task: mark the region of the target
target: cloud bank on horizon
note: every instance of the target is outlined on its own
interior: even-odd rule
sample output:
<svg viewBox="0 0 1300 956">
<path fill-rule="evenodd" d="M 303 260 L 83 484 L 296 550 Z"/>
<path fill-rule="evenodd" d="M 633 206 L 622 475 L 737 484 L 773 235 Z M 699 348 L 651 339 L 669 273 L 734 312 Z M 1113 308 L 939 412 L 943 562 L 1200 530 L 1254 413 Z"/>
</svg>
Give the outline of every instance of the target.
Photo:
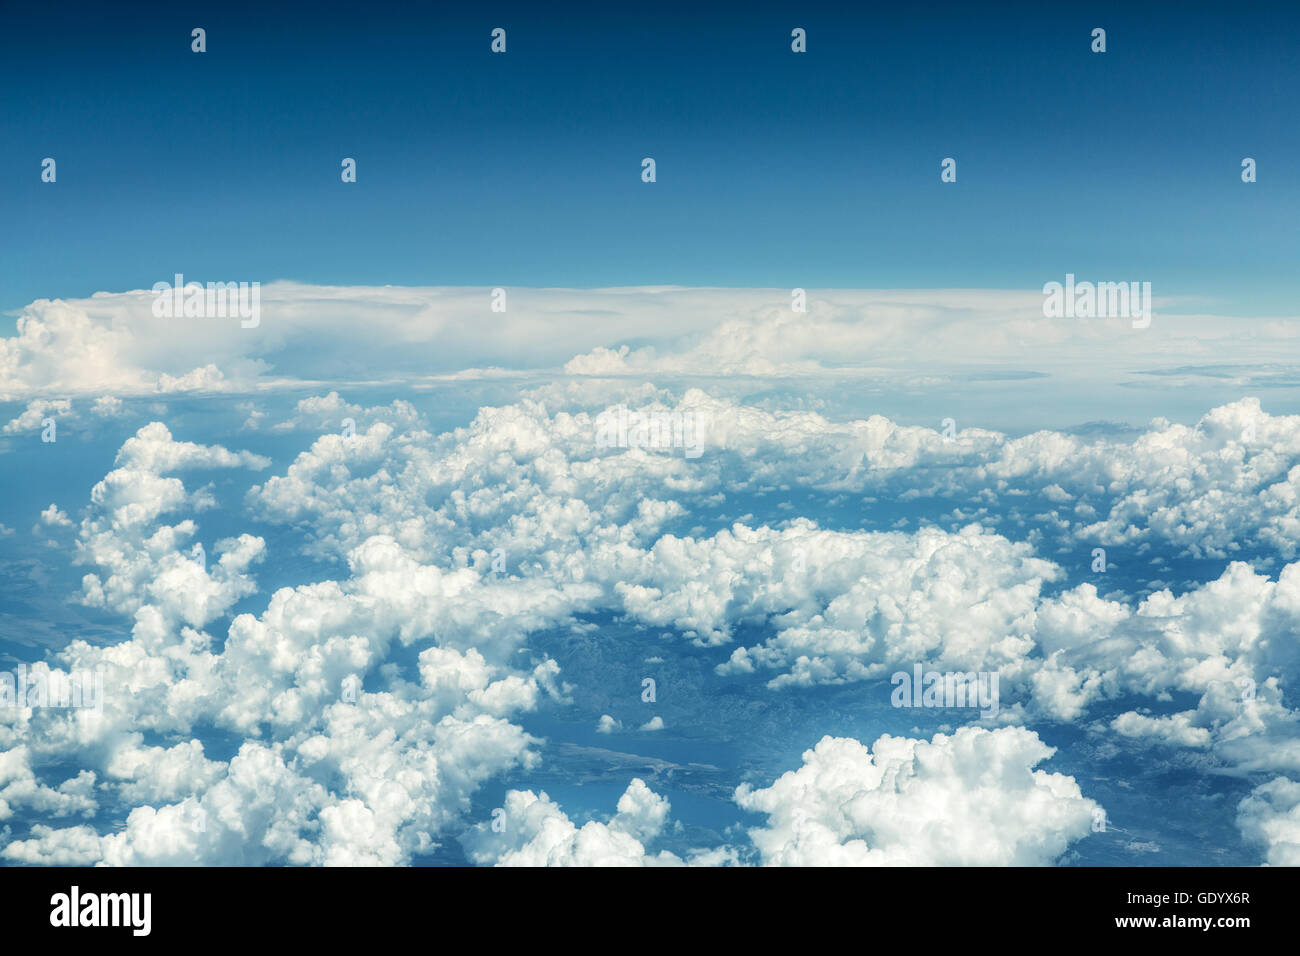
<svg viewBox="0 0 1300 956">
<path fill-rule="evenodd" d="M 1047 319 L 1039 290 L 801 290 L 805 311 L 792 310 L 793 290 L 660 287 L 593 289 L 354 287 L 313 286 L 281 281 L 262 286 L 260 324 L 245 329 L 237 318 L 157 316 L 151 290 L 103 293 L 81 300 L 39 299 L 17 312 L 17 333 L 0 340 L 0 400 L 13 401 L 81 394 L 150 395 L 183 392 L 232 392 L 317 384 L 416 383 L 428 379 L 545 372 L 598 377 L 842 377 L 926 386 L 963 373 L 1051 374 L 1094 385 L 1139 376 L 1173 376 L 1170 386 L 1200 377 L 1228 377 L 1240 383 L 1270 385 L 1269 377 L 1291 384 L 1278 358 L 1300 330 L 1300 316 L 1218 316 L 1204 303 L 1156 297 L 1151 327 L 1133 330 L 1129 318 Z"/>
</svg>

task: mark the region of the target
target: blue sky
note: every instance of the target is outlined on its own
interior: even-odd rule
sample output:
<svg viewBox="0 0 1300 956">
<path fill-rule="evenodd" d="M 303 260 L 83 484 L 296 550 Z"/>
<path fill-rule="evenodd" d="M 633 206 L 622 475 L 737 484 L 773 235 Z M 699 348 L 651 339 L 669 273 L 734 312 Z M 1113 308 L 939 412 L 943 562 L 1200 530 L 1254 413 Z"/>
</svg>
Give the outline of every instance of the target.
<svg viewBox="0 0 1300 956">
<path fill-rule="evenodd" d="M 473 12 L 424 4 L 317 7 L 307 16 L 237 4 L 132 6 L 131 11 L 72 3 L 49 12 L 8 11 L 0 46 L 0 172 L 5 224 L 0 306 L 13 309 L 40 298 L 146 287 L 171 273 L 340 284 L 601 286 L 647 284 L 784 287 L 1035 288 L 1068 272 L 1150 280 L 1159 292 L 1204 298 L 1226 314 L 1281 314 L 1293 299 L 1300 136 L 1294 121 L 1300 84 L 1300 22 L 1279 4 L 1139 13 L 1122 4 L 1010 5 L 992 13 L 956 4 L 834 11 L 831 7 L 764 5 L 741 14 L 683 4 L 574 13 L 498 4 Z M 190 53 L 189 30 L 200 24 L 208 31 L 208 53 Z M 489 30 L 508 29 L 507 55 L 489 53 Z M 809 53 L 790 53 L 791 27 L 808 30 Z M 958 183 L 939 183 L 939 161 L 958 159 Z M 358 183 L 339 182 L 342 157 L 358 159 Z M 58 183 L 39 182 L 43 157 L 58 160 Z M 1242 157 L 1258 160 L 1259 182 L 1240 182 Z M 1092 27 L 1108 29 L 1106 54 L 1089 51 Z M 657 159 L 658 182 L 640 182 L 642 157 Z"/>
</svg>

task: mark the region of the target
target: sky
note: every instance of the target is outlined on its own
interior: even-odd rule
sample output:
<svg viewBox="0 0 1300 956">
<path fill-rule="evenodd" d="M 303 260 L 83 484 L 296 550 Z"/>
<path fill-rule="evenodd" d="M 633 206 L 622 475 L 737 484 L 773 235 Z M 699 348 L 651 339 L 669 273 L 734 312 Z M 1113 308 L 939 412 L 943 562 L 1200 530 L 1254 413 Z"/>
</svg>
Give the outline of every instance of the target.
<svg viewBox="0 0 1300 956">
<path fill-rule="evenodd" d="M 69 2 L 54 10 L 9 8 L 0 45 L 0 181 L 4 182 L 3 308 L 18 308 L 37 298 L 144 287 L 169 274 L 336 284 L 568 286 L 681 285 L 862 288 L 1035 288 L 1070 271 L 1151 281 L 1160 292 L 1205 298 L 1226 314 L 1279 315 L 1292 303 L 1299 139 L 1294 121 L 1300 26 L 1285 4 L 1181 5 L 1176 14 L 1124 4 L 1004 5 L 995 13 L 960 4 L 724 7 L 656 4 L 651 8 L 493 6 L 468 10 L 443 4 L 314 5 L 309 15 L 250 4 L 133 4 L 129 10 Z M 507 28 L 507 55 L 490 53 L 490 29 Z M 190 52 L 191 27 L 207 29 L 207 53 Z M 957 159 L 958 182 L 940 183 L 940 160 Z M 807 30 L 808 53 L 792 55 L 790 31 Z M 342 158 L 358 160 L 357 183 L 340 182 Z M 1257 160 L 1258 182 L 1240 182 L 1242 157 Z M 58 182 L 41 183 L 40 161 L 56 158 Z M 1091 53 L 1091 30 L 1107 29 L 1107 52 Z M 641 183 L 641 159 L 656 159 L 657 182 Z"/>
<path fill-rule="evenodd" d="M 7 865 L 1300 865 L 1300 313 L 1295 306 L 1300 15 L 1285 6 L 970 5 L 585 8 L 372 4 L 286 13 L 238 3 L 133 5 L 129 11 L 73 2 L 54 10 L 4 9 L 0 26 L 0 863 Z M 1124 310 L 1052 312 L 1047 283 L 1134 283 Z M 248 283 L 245 314 L 153 291 L 180 273 L 189 282 Z M 102 681 L 93 705 L 62 707 L 18 687 L 31 676 Z M 970 675 L 979 698 L 938 691 Z"/>
</svg>

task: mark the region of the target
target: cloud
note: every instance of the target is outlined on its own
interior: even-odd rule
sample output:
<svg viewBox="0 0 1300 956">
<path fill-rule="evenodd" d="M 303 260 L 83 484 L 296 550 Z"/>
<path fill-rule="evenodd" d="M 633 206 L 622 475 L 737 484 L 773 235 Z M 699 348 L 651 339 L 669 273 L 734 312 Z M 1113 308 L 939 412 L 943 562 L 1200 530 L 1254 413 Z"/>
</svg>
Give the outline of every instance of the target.
<svg viewBox="0 0 1300 956">
<path fill-rule="evenodd" d="M 641 778 L 634 778 L 618 801 L 617 811 L 608 823 L 591 821 L 578 828 L 546 794 L 512 790 L 505 796 L 504 815 L 495 818 L 504 823 L 504 830 L 494 830 L 491 823 L 480 824 L 464 839 L 469 856 L 475 863 L 505 866 L 650 866 L 683 865 L 682 859 L 666 851 L 651 856 L 645 845 L 660 835 L 670 811 L 669 801 L 650 790 Z"/>
<path fill-rule="evenodd" d="M 7 860 L 18 863 L 42 866 L 86 866 L 98 861 L 100 854 L 100 838 L 93 828 L 85 825 L 67 828 L 54 828 L 36 823 L 31 829 L 31 838 L 24 840 L 15 840 L 6 845 L 0 853 Z"/>
<path fill-rule="evenodd" d="M 358 368 L 372 381 L 413 383 L 457 376 L 487 377 L 563 366 L 568 375 L 667 379 L 680 376 L 842 379 L 911 385 L 967 377 L 972 369 L 1003 375 L 1051 373 L 1067 380 L 1122 381 L 1144 372 L 1149 387 L 1176 387 L 1190 368 L 1268 363 L 1300 331 L 1297 317 L 1253 319 L 1172 312 L 1169 298 L 1157 299 L 1157 316 L 1149 329 L 1133 330 L 1127 320 L 1051 320 L 1043 317 L 1041 290 L 809 290 L 807 313 L 791 311 L 791 289 L 644 287 L 583 290 L 510 288 L 507 312 L 492 312 L 490 288 L 329 287 L 277 281 L 261 287 L 262 320 L 256 329 L 243 329 L 238 319 L 155 318 L 151 291 L 99 292 L 87 299 L 37 300 L 19 312 L 16 335 L 0 340 L 0 401 L 88 393 L 119 396 L 179 391 L 235 392 L 327 382 L 360 384 Z M 1112 360 L 1118 348 L 1126 355 L 1122 370 Z M 490 321 L 493 335 L 480 334 Z"/>
<path fill-rule="evenodd" d="M 475 791 L 495 775 L 534 764 L 537 741 L 508 719 L 562 693 L 555 662 L 538 657 L 520 667 L 517 653 L 528 630 L 566 618 L 570 607 L 557 590 L 540 582 L 521 588 L 470 568 L 450 571 L 422 564 L 390 537 L 368 536 L 348 555 L 352 574 L 272 593 L 262 612 L 236 615 L 220 643 L 204 630 L 257 587 L 250 567 L 266 551 L 262 539 L 246 534 L 216 542 L 212 561 L 202 562 L 182 550 L 198 529 L 192 519 L 164 525 L 164 515 L 210 504 L 208 494 L 191 492 L 174 473 L 217 468 L 265 467 L 264 458 L 176 439 L 158 422 L 129 437 L 117 455 L 117 468 L 93 489 L 79 535 L 81 559 L 98 567 L 83 585 L 87 598 L 133 620 L 129 639 L 105 647 L 74 641 L 53 656 L 62 669 L 101 673 L 105 690 L 101 711 L 11 707 L 0 710 L 0 818 L 20 812 L 88 816 L 98 808 L 125 817 L 122 830 L 101 835 L 98 855 L 83 831 L 56 835 L 34 831 L 11 851 L 15 858 L 66 855 L 118 865 L 231 864 L 394 865 L 435 849 L 440 833 L 459 826 Z M 239 750 L 229 762 L 209 758 L 200 738 L 233 734 Z M 384 664 L 393 641 L 421 645 L 414 670 Z M 69 763 L 87 768 L 56 786 L 42 782 L 43 772 Z M 348 696 L 343 682 L 352 676 L 371 682 Z"/>
<path fill-rule="evenodd" d="M 531 635 L 598 613 L 681 639 L 669 654 L 699 654 L 757 693 L 801 694 L 814 685 L 880 680 L 901 663 L 1000 673 L 1006 721 L 1077 721 L 1101 703 L 1125 701 L 1095 726 L 1126 747 L 1191 748 L 1225 773 L 1291 773 L 1300 768 L 1300 721 L 1284 699 L 1300 663 L 1290 637 L 1300 625 L 1300 565 L 1228 564 L 1214 580 L 1156 589 L 1139 600 L 1097 587 L 1103 576 L 1067 587 L 1064 567 L 1039 555 L 1041 543 L 1096 533 L 1206 553 L 1225 537 L 1284 553 L 1291 535 L 1286 494 L 1297 422 L 1244 402 L 1214 410 L 1193 427 L 1157 422 L 1128 440 L 1041 431 L 1019 439 L 970 427 L 953 435 L 877 417 L 841 422 L 810 411 L 634 386 L 642 411 L 707 417 L 710 444 L 698 460 L 672 448 L 600 447 L 597 421 L 610 387 L 539 390 L 505 406 L 484 406 L 464 425 L 436 435 L 410 403 L 362 408 L 335 392 L 299 400 L 281 432 L 320 431 L 301 452 L 246 492 L 251 518 L 291 529 L 290 547 L 331 563 L 333 571 L 258 596 L 257 567 L 283 559 L 261 536 L 239 531 L 205 542 L 197 516 L 220 505 L 204 471 L 265 472 L 264 456 L 178 439 L 159 421 L 128 436 L 81 515 L 77 538 L 84 601 L 124 617 L 130 637 L 107 647 L 74 640 L 48 666 L 105 670 L 103 716 L 14 709 L 0 715 L 0 749 L 13 766 L 0 794 L 11 817 L 45 807 L 76 816 L 98 805 L 124 828 L 102 835 L 101 860 L 120 863 L 216 862 L 379 865 L 410 862 L 460 833 L 485 782 L 533 766 L 541 743 L 515 721 L 567 692 L 556 663 L 528 646 Z M 745 795 L 770 821 L 754 838 L 764 861 L 937 859 L 944 845 L 964 859 L 1052 861 L 1069 845 L 1082 800 L 1076 788 L 1034 783 L 1048 751 L 1032 732 L 1009 727 L 919 741 L 835 744 L 825 762 L 850 768 L 857 790 L 812 800 L 806 829 L 778 784 Z M 494 860 L 735 861 L 732 846 L 676 855 L 646 849 L 657 839 L 630 821 L 577 825 L 541 794 L 516 806 L 530 826 L 480 850 Z M 882 823 L 878 806 L 899 803 L 920 822 L 948 784 L 926 776 L 922 752 L 975 788 L 996 789 L 966 767 L 964 747 L 1011 775 L 1006 806 L 1042 809 L 1014 843 L 1010 824 L 979 803 L 970 812 L 994 817 L 989 845 L 905 840 Z M 799 513 L 806 507 L 835 524 L 834 500 L 874 503 L 911 490 L 955 506 L 945 527 L 920 522 L 894 530 L 825 527 Z M 1033 529 L 1054 523 L 1035 509 L 1056 508 L 1057 539 L 970 517 L 972 500 L 994 506 L 1041 494 L 1023 513 Z M 31 832 L 18 853 L 55 853 L 54 835 Z M 208 735 L 230 742 L 219 761 L 201 745 Z M 881 765 L 897 766 L 914 784 L 873 776 Z M 1153 504 L 1162 494 L 1184 517 L 1167 521 Z M 860 816 L 835 816 L 862 789 Z M 63 780 L 56 768 L 73 765 L 92 777 Z"/>
<path fill-rule="evenodd" d="M 489 476 L 513 489 L 498 504 L 523 510 L 492 547 L 535 552 L 543 545 L 540 508 L 562 511 L 573 533 L 644 498 L 646 518 L 670 519 L 694 498 L 710 493 L 736 495 L 795 488 L 824 495 L 857 494 L 898 502 L 948 501 L 954 524 L 977 517 L 993 529 L 1076 553 L 1104 546 L 1108 563 L 1122 563 L 1156 546 L 1192 558 L 1254 557 L 1293 560 L 1300 550 L 1300 416 L 1270 416 L 1251 398 L 1214 409 L 1190 427 L 1157 420 L 1131 440 L 1040 431 L 1018 438 L 967 427 L 949 439 L 939 429 L 900 425 L 876 414 L 865 420 L 835 421 L 810 411 L 762 409 L 689 389 L 676 401 L 664 393 L 630 408 L 642 417 L 699 421 L 704 454 L 689 460 L 681 448 L 601 448 L 600 405 L 556 411 L 575 399 L 555 391 L 502 408 L 484 408 L 467 427 L 437 437 L 420 433 L 403 403 L 369 413 L 352 439 L 326 436 L 253 495 L 269 519 L 288 522 L 313 513 L 330 535 L 353 528 L 350 538 L 326 546 L 337 553 L 356 543 L 355 511 L 376 481 L 385 481 L 396 496 L 381 528 L 408 544 L 442 550 L 455 544 L 433 540 L 454 515 L 426 505 L 459 488 L 481 506 L 498 507 L 484 479 Z"/>
<path fill-rule="evenodd" d="M 28 403 L 24 412 L 4 425 L 3 434 L 16 434 L 40 429 L 45 419 L 52 417 L 56 419 L 72 415 L 71 403 L 68 399 L 47 400 L 37 399 Z"/>
<path fill-rule="evenodd" d="M 949 736 L 938 734 L 930 741 L 883 736 L 869 747 L 849 738 L 825 737 L 803 756 L 803 765 L 761 790 L 742 784 L 734 798 L 744 809 L 767 815 L 767 825 L 749 831 L 765 865 L 941 866 L 1046 865 L 1058 859 L 1073 842 L 1088 835 L 1096 802 L 1084 797 L 1073 778 L 1033 768 L 1056 752 L 1023 727 L 992 730 L 966 727 Z"/>
<path fill-rule="evenodd" d="M 25 808 L 49 817 L 60 817 L 77 814 L 91 816 L 97 808 L 94 792 L 96 775 L 89 771 L 82 771 L 56 787 L 47 786 L 39 781 L 32 766 L 31 749 L 23 744 L 0 752 L 0 821 L 12 818 L 17 808 Z"/>
<path fill-rule="evenodd" d="M 689 391 L 675 407 L 654 402 L 643 409 L 707 411 L 716 445 L 694 462 L 665 449 L 598 449 L 594 414 L 553 410 L 530 398 L 504 408 L 483 408 L 469 425 L 437 437 L 382 415 L 352 439 L 325 434 L 280 474 L 252 490 L 248 500 L 266 520 L 311 525 L 320 555 L 345 554 L 366 534 L 387 534 L 417 555 L 487 572 L 501 555 L 505 580 L 521 588 L 554 587 L 569 612 L 614 611 L 647 628 L 671 628 L 701 646 L 727 645 L 738 631 L 763 635 L 731 651 L 719 672 L 761 678 L 775 689 L 878 679 L 911 664 L 1000 673 L 1004 700 L 1024 710 L 1022 718 L 1076 721 L 1093 705 L 1129 694 L 1159 699 L 1175 691 L 1196 693 L 1197 707 L 1178 716 L 1135 713 L 1115 718 L 1114 732 L 1133 743 L 1195 747 L 1236 769 L 1290 769 L 1300 757 L 1296 720 L 1279 691 L 1299 662 L 1282 651 L 1297 613 L 1292 595 L 1300 570 L 1286 565 L 1273 579 L 1243 563 L 1231 563 L 1217 580 L 1176 592 L 1163 586 L 1139 602 L 1097 590 L 1103 575 L 1059 591 L 1066 569 L 1039 556 L 1032 541 L 1014 541 L 977 523 L 901 531 L 832 530 L 795 516 L 772 525 L 738 522 L 714 533 L 666 533 L 665 525 L 699 519 L 718 497 L 801 485 L 826 496 L 936 485 L 934 493 L 1014 496 L 1015 486 L 990 480 L 990 474 L 1030 476 L 1057 499 L 1085 504 L 1088 497 L 1166 485 L 1186 505 L 1198 492 L 1224 510 L 1224 492 L 1245 465 L 1237 432 L 1252 422 L 1266 441 L 1248 454 L 1269 458 L 1251 467 L 1256 474 L 1287 467 L 1287 436 L 1300 419 L 1269 417 L 1249 402 L 1214 410 L 1195 429 L 1158 423 L 1131 442 L 1044 433 L 1013 441 L 992 432 L 961 433 L 950 443 L 932 429 L 899 426 L 883 418 L 841 424 L 804 411 L 771 412 Z M 1173 547 L 1189 539 L 1173 525 L 1157 524 L 1140 532 Z M 1249 486 L 1238 483 L 1242 501 L 1235 539 L 1250 537 Z M 1259 693 L 1247 700 L 1235 685 L 1249 679 Z"/>
<path fill-rule="evenodd" d="M 607 734 L 611 734 L 622 730 L 622 724 L 611 716 L 607 714 L 603 714 L 599 720 L 596 729 L 598 733 Z"/>
<path fill-rule="evenodd" d="M 125 414 L 125 403 L 115 396 L 107 395 L 96 398 L 92 410 L 95 415 L 104 418 L 117 418 Z"/>
<path fill-rule="evenodd" d="M 1238 806 L 1238 823 L 1247 841 L 1264 846 L 1267 864 L 1277 866 L 1300 866 L 1300 784 L 1286 778 L 1279 777 L 1255 788 Z"/>
<path fill-rule="evenodd" d="M 190 546 L 198 527 L 191 519 L 172 526 L 155 524 L 160 517 L 185 506 L 200 509 L 216 504 L 206 493 L 190 494 L 172 473 L 194 469 L 233 468 L 264 468 L 270 463 L 263 457 L 218 447 L 174 441 L 168 429 L 158 421 L 142 427 L 124 443 L 115 460 L 118 466 L 91 489 L 91 505 L 80 527 L 77 544 L 79 560 L 102 569 L 83 578 L 83 599 L 88 605 L 110 607 L 122 613 L 132 613 L 151 601 L 164 614 L 196 626 L 205 624 L 257 589 L 248 573 L 250 565 L 263 558 L 265 541 L 252 535 L 220 540 L 213 545 L 215 561 L 209 566 L 200 545 Z"/>
<path fill-rule="evenodd" d="M 52 527 L 72 527 L 73 523 L 66 513 L 61 510 L 56 504 L 52 503 L 40 513 L 41 522 L 46 525 Z"/>
<path fill-rule="evenodd" d="M 1212 735 L 1208 727 L 1194 726 L 1195 712 L 1186 712 L 1157 718 L 1129 712 L 1114 719 L 1110 725 L 1113 730 L 1125 737 L 1177 746 L 1193 748 L 1204 747 L 1210 743 Z"/>
</svg>

